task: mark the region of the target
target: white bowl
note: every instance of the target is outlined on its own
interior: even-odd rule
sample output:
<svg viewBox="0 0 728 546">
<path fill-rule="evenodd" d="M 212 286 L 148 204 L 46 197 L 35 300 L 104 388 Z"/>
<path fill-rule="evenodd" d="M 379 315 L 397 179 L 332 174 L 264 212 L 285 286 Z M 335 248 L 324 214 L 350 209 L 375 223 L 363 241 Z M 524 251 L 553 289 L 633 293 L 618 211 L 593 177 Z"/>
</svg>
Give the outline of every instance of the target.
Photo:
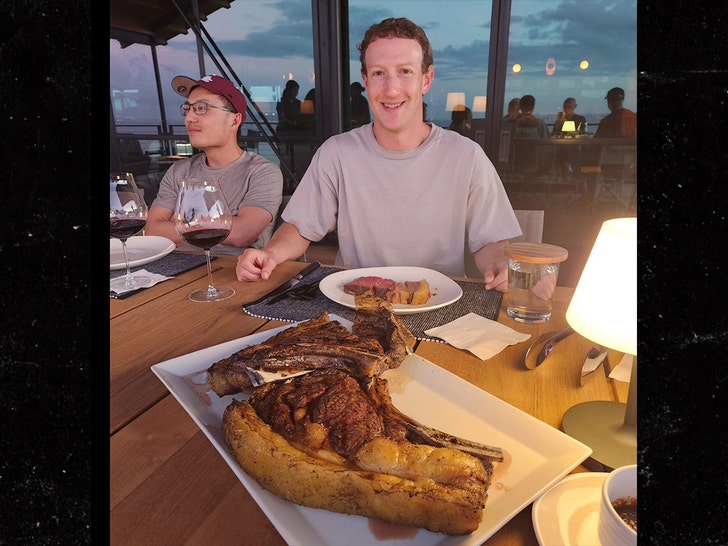
<svg viewBox="0 0 728 546">
<path fill-rule="evenodd" d="M 615 469 L 608 474 L 603 484 L 600 499 L 598 530 L 598 534 L 601 544 L 613 546 L 635 546 L 637 542 L 637 533 L 622 519 L 611 503 L 619 498 L 628 497 L 637 498 L 637 465 L 629 465 Z"/>
</svg>

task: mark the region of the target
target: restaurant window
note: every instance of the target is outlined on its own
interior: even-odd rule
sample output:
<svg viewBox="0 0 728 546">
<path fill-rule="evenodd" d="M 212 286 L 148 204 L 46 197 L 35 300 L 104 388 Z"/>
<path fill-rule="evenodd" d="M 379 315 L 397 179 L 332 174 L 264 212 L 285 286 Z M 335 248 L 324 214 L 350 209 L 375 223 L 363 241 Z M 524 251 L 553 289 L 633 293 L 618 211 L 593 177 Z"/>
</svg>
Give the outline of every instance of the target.
<svg viewBox="0 0 728 546">
<path fill-rule="evenodd" d="M 504 12 L 510 7 L 510 17 L 500 25 L 491 21 L 493 4 L 477 0 L 341 0 L 340 4 L 294 0 L 273 3 L 266 0 L 236 0 L 209 15 L 203 26 L 250 95 L 257 125 L 250 114 L 242 131 L 240 144 L 281 165 L 288 194 L 294 189 L 324 137 L 352 127 L 349 97 L 350 84 L 361 83 L 358 44 L 369 26 L 387 17 L 407 17 L 425 29 L 434 49 L 435 83 L 424 99 L 427 108 L 423 115 L 427 121 L 448 128 L 454 111 L 461 108 L 471 109 L 473 119 L 469 136 L 484 148 L 499 172 L 512 199 L 523 193 L 523 182 L 541 183 L 531 176 L 513 176 L 514 145 L 499 132 L 509 99 L 531 93 L 536 99 L 535 115 L 543 118 L 550 132 L 565 98 L 575 97 L 578 112 L 586 117 L 588 133 L 593 133 L 602 117 L 608 113 L 604 97 L 608 89 L 619 86 L 625 93 L 624 106 L 636 112 L 636 0 L 566 2 L 558 0 L 500 2 L 494 6 Z M 171 90 L 170 81 L 177 74 L 221 73 L 207 53 L 199 60 L 193 31 L 169 39 L 168 45 L 156 47 L 165 115 L 160 114 L 150 46 L 135 44 L 122 49 L 116 40 L 111 40 L 111 102 L 118 133 L 160 132 L 173 135 L 171 142 L 136 137 L 153 167 L 159 156 L 192 154 L 178 109 L 181 98 Z M 281 99 L 287 82 L 292 79 L 299 83 L 300 117 L 305 121 L 295 129 L 279 135 L 277 104 Z M 489 65 L 493 36 L 508 36 L 506 66 L 499 72 Z M 324 74 L 315 74 L 314 17 L 319 37 L 318 52 L 328 63 Z M 324 94 L 341 85 L 341 100 L 315 100 L 316 85 Z M 340 52 L 333 42 L 338 30 L 348 42 Z M 264 134 L 275 135 L 276 149 L 270 147 Z M 561 184 L 561 190 L 576 191 L 576 185 Z M 337 5 L 345 16 L 338 18 Z M 341 29 L 327 28 L 338 23 Z"/>
<path fill-rule="evenodd" d="M 618 206 L 612 212 L 619 215 L 634 209 L 637 188 L 636 155 L 636 135 L 622 142 L 610 143 L 593 138 L 601 120 L 610 113 L 606 96 L 610 89 L 619 88 L 624 92 L 623 107 L 637 113 L 636 28 L 636 0 L 623 0 L 571 2 L 534 2 L 526 0 L 512 0 L 502 122 L 496 164 L 510 196 L 516 196 L 524 191 L 571 193 L 583 208 L 595 209 L 604 182 L 609 183 L 612 199 Z M 539 141 L 537 132 L 507 118 L 509 102 L 528 95 L 535 99 L 533 117 L 542 119 L 551 139 Z M 575 104 L 574 125 L 561 125 L 564 113 L 566 99 L 570 111 Z"/>
<path fill-rule="evenodd" d="M 529 94 L 537 98 L 534 114 L 543 119 L 551 131 L 565 99 L 569 97 L 575 98 L 578 105 L 576 111 L 586 118 L 589 132 L 594 133 L 601 119 L 609 113 L 605 96 L 609 89 L 620 86 L 625 92 L 624 107 L 637 111 L 636 48 L 636 0 L 626 0 L 567 2 L 535 2 L 527 0 L 512 0 L 510 29 L 503 115 L 507 115 L 507 104 L 510 99 Z"/>
</svg>

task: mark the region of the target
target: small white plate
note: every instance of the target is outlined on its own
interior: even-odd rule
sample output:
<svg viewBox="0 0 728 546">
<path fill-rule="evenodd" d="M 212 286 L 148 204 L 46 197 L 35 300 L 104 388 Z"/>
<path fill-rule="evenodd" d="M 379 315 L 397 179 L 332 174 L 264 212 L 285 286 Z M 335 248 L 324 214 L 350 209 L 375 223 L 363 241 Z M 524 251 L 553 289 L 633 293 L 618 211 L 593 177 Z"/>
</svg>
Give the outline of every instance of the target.
<svg viewBox="0 0 728 546">
<path fill-rule="evenodd" d="M 410 314 L 419 313 L 436 309 L 452 304 L 462 296 L 463 292 L 459 285 L 451 279 L 438 271 L 420 267 L 404 267 L 389 266 L 346 270 L 329 275 L 320 281 L 319 287 L 323 294 L 333 301 L 350 308 L 356 309 L 354 296 L 344 292 L 343 285 L 357 278 L 365 276 L 375 276 L 393 280 L 397 282 L 427 280 L 432 296 L 426 304 L 422 305 L 393 304 L 394 312 L 398 314 Z"/>
<path fill-rule="evenodd" d="M 134 236 L 127 239 L 127 252 L 129 259 L 129 266 L 134 267 L 147 264 L 162 258 L 173 251 L 176 247 L 175 243 L 165 237 L 155 236 Z M 110 237 L 110 270 L 120 270 L 126 268 L 121 240 Z"/>
<path fill-rule="evenodd" d="M 535 533 L 541 546 L 561 545 L 566 546 L 590 545 L 600 546 L 597 528 L 598 524 L 601 487 L 608 474 L 603 472 L 588 472 L 568 476 L 551 488 L 534 503 L 532 509 L 532 519 Z"/>
</svg>

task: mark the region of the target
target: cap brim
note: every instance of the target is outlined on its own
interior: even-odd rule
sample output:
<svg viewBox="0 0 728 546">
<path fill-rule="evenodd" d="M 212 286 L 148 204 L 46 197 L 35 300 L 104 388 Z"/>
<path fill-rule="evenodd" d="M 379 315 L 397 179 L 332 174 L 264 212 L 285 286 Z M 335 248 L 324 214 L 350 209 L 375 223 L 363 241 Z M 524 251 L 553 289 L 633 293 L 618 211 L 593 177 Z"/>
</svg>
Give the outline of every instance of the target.
<svg viewBox="0 0 728 546">
<path fill-rule="evenodd" d="M 191 91 L 194 86 L 198 85 L 198 81 L 189 77 L 180 75 L 172 79 L 171 85 L 174 91 L 178 94 L 186 98 L 188 97 Z"/>
</svg>

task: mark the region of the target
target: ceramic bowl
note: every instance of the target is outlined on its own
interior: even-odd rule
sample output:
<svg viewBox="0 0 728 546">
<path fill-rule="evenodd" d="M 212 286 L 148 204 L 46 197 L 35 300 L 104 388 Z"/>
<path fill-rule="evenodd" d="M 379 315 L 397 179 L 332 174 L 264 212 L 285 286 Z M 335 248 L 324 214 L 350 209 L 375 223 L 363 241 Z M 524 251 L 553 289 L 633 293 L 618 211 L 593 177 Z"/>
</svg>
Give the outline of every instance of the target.
<svg viewBox="0 0 728 546">
<path fill-rule="evenodd" d="M 635 546 L 637 542 L 637 532 L 628 525 L 617 512 L 612 503 L 618 499 L 631 497 L 637 500 L 637 465 L 629 465 L 615 469 L 607 475 L 603 483 L 600 499 L 598 529 L 598 536 L 602 545 L 621 546 Z"/>
</svg>

